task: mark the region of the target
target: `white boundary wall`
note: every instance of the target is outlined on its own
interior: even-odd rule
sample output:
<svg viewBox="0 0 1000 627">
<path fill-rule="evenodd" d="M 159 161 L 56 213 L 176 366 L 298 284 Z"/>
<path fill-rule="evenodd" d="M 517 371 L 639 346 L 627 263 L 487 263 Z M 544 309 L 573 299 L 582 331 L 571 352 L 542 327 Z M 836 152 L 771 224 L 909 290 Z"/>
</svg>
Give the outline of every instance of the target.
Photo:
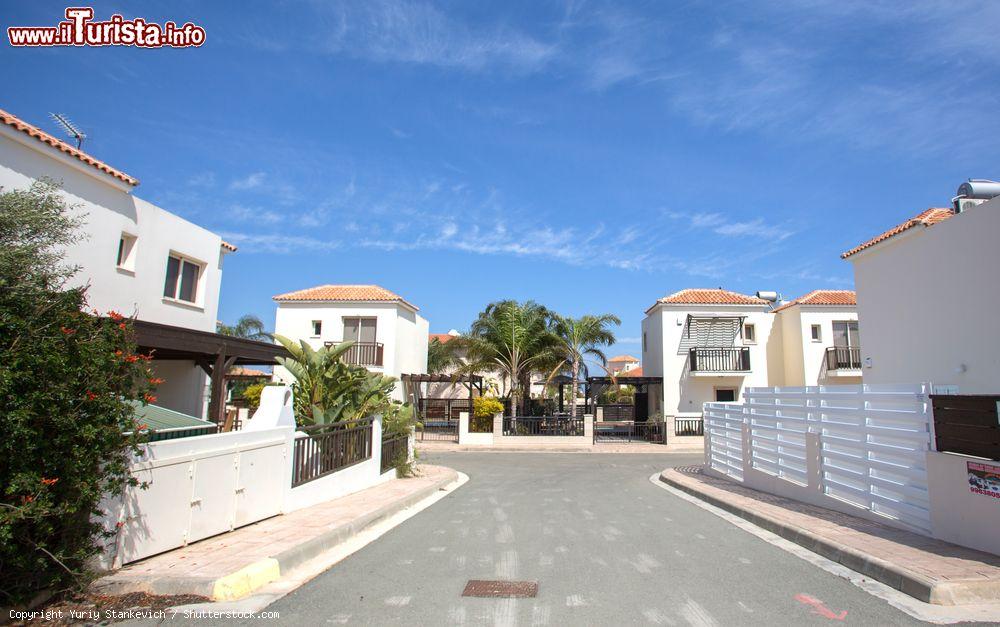
<svg viewBox="0 0 1000 627">
<path fill-rule="evenodd" d="M 113 568 L 277 515 L 297 510 L 353 493 L 395 478 L 395 470 L 381 473 L 382 416 L 374 416 L 372 428 L 372 454 L 369 459 L 296 487 L 291 488 L 294 428 L 286 427 L 225 433 L 161 441 L 144 445 L 142 456 L 134 460 L 131 467 L 136 478 L 148 488 L 128 488 L 124 495 L 105 499 L 100 508 L 106 513 L 102 523 L 107 530 L 117 532 L 108 542 L 97 566 L 105 569 Z"/>
<path fill-rule="evenodd" d="M 926 534 L 931 533 L 926 456 L 931 447 L 933 423 L 929 398 L 930 384 L 910 385 L 868 385 L 767 388 L 748 388 L 745 403 L 706 403 L 704 407 L 705 427 L 705 461 L 709 473 L 742 483 L 749 487 Z"/>
</svg>

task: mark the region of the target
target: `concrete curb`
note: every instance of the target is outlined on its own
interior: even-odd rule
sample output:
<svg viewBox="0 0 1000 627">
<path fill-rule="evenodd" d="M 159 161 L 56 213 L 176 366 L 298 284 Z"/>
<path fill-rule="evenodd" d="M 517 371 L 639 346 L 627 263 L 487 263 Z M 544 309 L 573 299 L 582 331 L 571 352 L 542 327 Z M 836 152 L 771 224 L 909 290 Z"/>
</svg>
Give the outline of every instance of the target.
<svg viewBox="0 0 1000 627">
<path fill-rule="evenodd" d="M 923 602 L 938 605 L 956 605 L 994 603 L 1000 598 L 1000 582 L 974 581 L 936 581 L 902 567 L 814 533 L 809 530 L 745 508 L 702 491 L 677 477 L 686 479 L 685 475 L 671 468 L 660 472 L 660 481 L 732 514 L 740 517 L 772 533 L 801 546 L 830 560 L 887 585 Z"/>
<path fill-rule="evenodd" d="M 299 545 L 273 556 L 259 560 L 224 576 L 216 578 L 185 576 L 175 576 L 152 579 L 114 579 L 96 582 L 95 586 L 102 594 L 120 594 L 139 591 L 159 595 L 194 594 L 208 597 L 215 601 L 232 601 L 244 598 L 265 585 L 274 581 L 308 561 L 341 544 L 376 524 L 418 503 L 447 486 L 460 480 L 456 470 L 448 468 L 445 474 L 431 484 L 394 502 L 337 527 Z"/>
</svg>

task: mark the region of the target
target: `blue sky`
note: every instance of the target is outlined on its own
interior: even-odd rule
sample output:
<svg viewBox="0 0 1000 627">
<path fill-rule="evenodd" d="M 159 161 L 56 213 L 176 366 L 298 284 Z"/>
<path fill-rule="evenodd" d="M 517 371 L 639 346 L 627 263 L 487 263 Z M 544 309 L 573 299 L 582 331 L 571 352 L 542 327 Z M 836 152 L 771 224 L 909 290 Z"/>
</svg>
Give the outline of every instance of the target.
<svg viewBox="0 0 1000 627">
<path fill-rule="evenodd" d="M 850 288 L 853 274 L 838 253 L 929 206 L 943 206 L 965 177 L 999 177 L 1000 3 L 963 1 L 861 2 L 842 0 L 741 1 L 436 3 L 376 0 L 365 2 L 100 3 L 97 18 L 119 11 L 127 17 L 196 22 L 207 30 L 206 46 L 196 49 L 16 49 L 0 46 L 6 88 L 0 106 L 49 130 L 48 111 L 64 112 L 90 134 L 85 149 L 143 181 L 136 194 L 223 235 L 241 248 L 226 260 L 220 317 L 228 322 L 249 311 L 273 325 L 273 294 L 325 283 L 378 283 L 420 306 L 435 332 L 466 328 L 483 305 L 499 298 L 535 299 L 566 315 L 613 312 L 623 319 L 617 351 L 638 354 L 639 321 L 654 299 L 683 287 L 718 287 L 747 292 L 772 288 L 791 298 L 816 288 Z M 35 1 L 4 4 L 4 25 L 52 25 L 67 5 Z"/>
</svg>

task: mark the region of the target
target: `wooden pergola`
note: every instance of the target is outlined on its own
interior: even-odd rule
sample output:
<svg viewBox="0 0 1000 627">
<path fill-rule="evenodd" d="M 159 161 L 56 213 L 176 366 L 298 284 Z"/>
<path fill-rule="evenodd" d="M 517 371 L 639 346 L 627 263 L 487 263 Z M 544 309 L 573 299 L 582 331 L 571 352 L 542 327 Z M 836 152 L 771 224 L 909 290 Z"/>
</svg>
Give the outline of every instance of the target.
<svg viewBox="0 0 1000 627">
<path fill-rule="evenodd" d="M 636 389 L 635 407 L 638 408 L 640 404 L 640 398 L 644 402 L 647 397 L 650 385 L 663 385 L 663 377 L 645 376 L 628 376 L 624 374 L 619 376 L 602 376 L 588 377 L 586 381 L 585 396 L 585 403 L 590 406 L 591 398 L 597 399 L 605 387 L 612 385 L 630 385 Z"/>
<path fill-rule="evenodd" d="M 142 352 L 151 354 L 154 360 L 178 360 L 193 361 L 204 370 L 211 380 L 210 402 L 207 419 L 221 425 L 225 418 L 225 396 L 227 372 L 233 366 L 277 364 L 277 357 L 291 356 L 281 345 L 140 320 L 135 320 L 134 327 L 138 348 Z"/>
</svg>

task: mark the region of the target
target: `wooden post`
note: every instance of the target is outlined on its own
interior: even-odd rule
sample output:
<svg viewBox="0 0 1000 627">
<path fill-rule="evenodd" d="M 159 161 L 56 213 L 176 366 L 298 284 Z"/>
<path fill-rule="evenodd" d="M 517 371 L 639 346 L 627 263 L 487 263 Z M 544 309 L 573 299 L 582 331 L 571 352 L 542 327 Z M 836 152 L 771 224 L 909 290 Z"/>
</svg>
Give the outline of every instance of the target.
<svg viewBox="0 0 1000 627">
<path fill-rule="evenodd" d="M 225 415 L 226 373 L 236 360 L 236 357 L 227 357 L 223 351 L 217 354 L 211 369 L 211 375 L 210 384 L 211 386 L 208 419 L 217 424 L 223 424 Z"/>
</svg>

